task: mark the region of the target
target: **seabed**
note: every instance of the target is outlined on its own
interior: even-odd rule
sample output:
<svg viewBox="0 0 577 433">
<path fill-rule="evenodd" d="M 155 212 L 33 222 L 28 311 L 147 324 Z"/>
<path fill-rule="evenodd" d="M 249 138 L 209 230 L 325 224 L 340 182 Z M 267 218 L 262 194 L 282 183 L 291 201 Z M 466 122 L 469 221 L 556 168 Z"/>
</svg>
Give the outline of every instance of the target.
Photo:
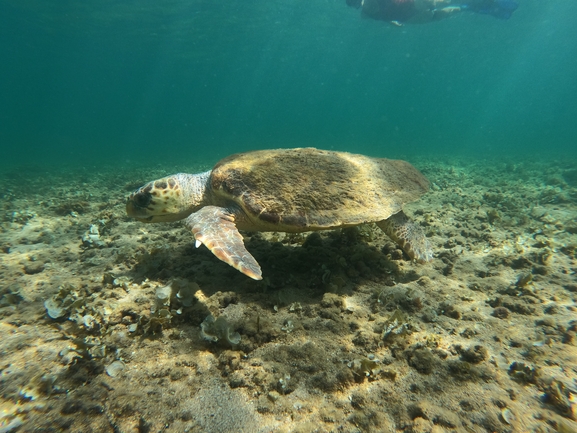
<svg viewBox="0 0 577 433">
<path fill-rule="evenodd" d="M 146 181 L 177 171 L 174 167 L 49 170 L 31 167 L 4 171 L 0 181 L 0 332 L 0 432 L 301 432 L 577 432 L 577 352 L 577 165 L 575 161 L 411 160 L 431 180 L 431 192 L 405 210 L 423 227 L 435 249 L 435 260 L 425 265 L 414 264 L 375 225 L 312 234 L 245 233 L 246 246 L 262 265 L 264 281 L 255 282 L 219 261 L 204 246 L 196 250 L 192 236 L 181 223 L 145 225 L 125 216 L 125 195 Z"/>
</svg>

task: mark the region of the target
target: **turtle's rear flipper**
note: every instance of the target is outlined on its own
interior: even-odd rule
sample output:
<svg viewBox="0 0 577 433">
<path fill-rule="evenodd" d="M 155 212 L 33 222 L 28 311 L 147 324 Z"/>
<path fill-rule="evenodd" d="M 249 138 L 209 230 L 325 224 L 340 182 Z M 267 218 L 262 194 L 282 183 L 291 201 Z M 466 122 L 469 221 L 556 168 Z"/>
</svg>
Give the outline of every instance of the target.
<svg viewBox="0 0 577 433">
<path fill-rule="evenodd" d="M 408 254 L 410 258 L 420 263 L 424 263 L 430 261 L 433 257 L 433 253 L 432 248 L 422 229 L 401 211 L 385 220 L 380 221 L 376 223 L 382 230 Z"/>
<path fill-rule="evenodd" d="M 186 224 L 192 231 L 195 237 L 197 247 L 203 244 L 218 258 L 246 275 L 256 280 L 262 280 L 261 268 L 255 259 L 246 249 L 244 245 L 243 239 L 235 224 L 235 219 L 234 215 L 228 212 L 223 208 L 215 206 L 205 206 L 198 211 L 190 215 L 186 220 Z"/>
</svg>

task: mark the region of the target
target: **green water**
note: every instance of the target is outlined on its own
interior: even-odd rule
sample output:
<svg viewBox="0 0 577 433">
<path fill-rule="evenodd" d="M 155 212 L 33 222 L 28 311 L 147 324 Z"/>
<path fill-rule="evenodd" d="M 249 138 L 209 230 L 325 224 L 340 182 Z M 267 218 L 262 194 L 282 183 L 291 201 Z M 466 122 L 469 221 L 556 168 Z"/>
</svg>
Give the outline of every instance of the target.
<svg viewBox="0 0 577 433">
<path fill-rule="evenodd" d="M 259 148 L 309 146 L 396 157 L 460 155 L 478 157 L 506 155 L 512 157 L 577 156 L 577 32 L 575 25 L 576 1 L 519 0 L 520 7 L 509 21 L 471 14 L 431 24 L 398 28 L 383 23 L 361 19 L 357 10 L 347 7 L 344 0 L 246 0 L 98 1 L 0 0 L 0 164 L 13 167 L 50 164 L 82 165 L 212 161 L 233 152 Z"/>
</svg>

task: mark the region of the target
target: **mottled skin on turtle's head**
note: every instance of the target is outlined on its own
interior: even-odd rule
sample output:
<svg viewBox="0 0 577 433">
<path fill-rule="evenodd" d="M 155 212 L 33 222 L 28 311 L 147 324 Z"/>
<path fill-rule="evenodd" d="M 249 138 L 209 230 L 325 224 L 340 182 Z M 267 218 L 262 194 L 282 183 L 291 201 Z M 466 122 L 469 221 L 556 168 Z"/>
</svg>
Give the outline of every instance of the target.
<svg viewBox="0 0 577 433">
<path fill-rule="evenodd" d="M 128 215 L 142 222 L 168 222 L 180 220 L 185 218 L 202 206 L 206 185 L 210 171 L 202 173 L 194 174 L 180 173 L 149 182 L 132 193 L 127 199 L 126 210 Z"/>
</svg>

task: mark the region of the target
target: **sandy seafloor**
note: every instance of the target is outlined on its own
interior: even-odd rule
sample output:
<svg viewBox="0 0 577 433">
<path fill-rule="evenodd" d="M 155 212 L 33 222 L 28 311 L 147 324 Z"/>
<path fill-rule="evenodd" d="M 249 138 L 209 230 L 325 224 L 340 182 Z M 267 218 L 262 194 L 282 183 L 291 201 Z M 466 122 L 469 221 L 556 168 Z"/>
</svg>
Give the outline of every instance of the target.
<svg viewBox="0 0 577 433">
<path fill-rule="evenodd" d="M 577 432 L 577 338 L 577 177 L 576 160 L 433 160 L 424 158 L 411 161 L 432 181 L 431 192 L 405 209 L 425 230 L 435 249 L 435 260 L 425 265 L 414 264 L 375 226 L 303 235 L 245 233 L 247 247 L 262 265 L 264 280 L 256 283 L 215 258 L 204 246 L 196 250 L 192 236 L 181 223 L 146 225 L 127 218 L 124 208 L 126 194 L 141 183 L 178 171 L 196 171 L 207 166 L 98 167 L 52 170 L 34 166 L 3 170 L 0 180 L 0 330 L 0 432 L 403 432 Z M 241 338 L 235 347 L 224 338 L 214 343 L 203 338 L 200 324 L 210 315 L 223 318 L 221 334 Z"/>
</svg>

